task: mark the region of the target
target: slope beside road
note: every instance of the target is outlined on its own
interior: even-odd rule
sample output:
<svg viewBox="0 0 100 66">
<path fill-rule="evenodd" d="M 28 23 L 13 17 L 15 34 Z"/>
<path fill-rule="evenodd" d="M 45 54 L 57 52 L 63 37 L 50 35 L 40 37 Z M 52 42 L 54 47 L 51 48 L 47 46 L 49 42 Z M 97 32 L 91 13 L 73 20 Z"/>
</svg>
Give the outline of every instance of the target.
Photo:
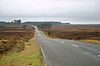
<svg viewBox="0 0 100 66">
<path fill-rule="evenodd" d="M 44 59 L 47 65 L 54 66 L 100 66 L 100 45 L 98 45 L 87 43 L 77 41 L 71 40 L 70 40 L 54 39 L 46 37 L 41 31 L 40 32 L 36 26 L 35 29 L 35 36 L 40 45 L 42 53 L 43 53 Z"/>
</svg>

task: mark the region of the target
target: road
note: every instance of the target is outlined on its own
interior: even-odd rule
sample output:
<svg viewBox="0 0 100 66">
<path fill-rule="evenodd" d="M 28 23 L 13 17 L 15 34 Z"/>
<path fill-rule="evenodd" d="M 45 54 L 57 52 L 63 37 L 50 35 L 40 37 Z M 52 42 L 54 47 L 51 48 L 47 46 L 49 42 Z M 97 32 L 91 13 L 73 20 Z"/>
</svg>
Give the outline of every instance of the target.
<svg viewBox="0 0 100 66">
<path fill-rule="evenodd" d="M 72 40 L 55 39 L 54 39 L 46 37 L 41 31 L 39 31 L 35 26 L 35 35 L 36 39 L 39 43 L 41 50 L 43 54 L 44 59 L 47 65 L 50 66 L 48 65 L 53 66 L 100 66 L 100 45 L 93 44 L 81 42 Z"/>
</svg>

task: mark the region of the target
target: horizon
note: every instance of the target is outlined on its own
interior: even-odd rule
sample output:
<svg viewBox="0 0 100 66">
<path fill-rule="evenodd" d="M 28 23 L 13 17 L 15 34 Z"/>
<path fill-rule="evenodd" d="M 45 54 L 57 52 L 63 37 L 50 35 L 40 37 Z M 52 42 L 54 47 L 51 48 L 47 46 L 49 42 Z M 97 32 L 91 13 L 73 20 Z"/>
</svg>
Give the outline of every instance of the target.
<svg viewBox="0 0 100 66">
<path fill-rule="evenodd" d="M 0 20 L 3 21 L 1 20 L 6 21 L 11 21 L 17 19 L 21 19 L 23 21 L 49 21 L 47 20 L 54 21 L 69 22 L 71 22 L 73 24 L 100 24 L 100 0 L 0 0 Z"/>
<path fill-rule="evenodd" d="M 89 20 L 91 21 L 79 20 L 72 20 L 65 18 L 46 18 L 48 17 L 44 18 L 45 17 L 39 18 L 16 18 L 12 17 L 14 18 L 0 18 L 0 21 L 11 22 L 11 21 L 20 19 L 22 22 L 37 22 L 41 21 L 39 22 L 50 21 L 55 21 L 63 23 L 78 24 L 100 24 L 100 21 L 93 21 Z"/>
</svg>

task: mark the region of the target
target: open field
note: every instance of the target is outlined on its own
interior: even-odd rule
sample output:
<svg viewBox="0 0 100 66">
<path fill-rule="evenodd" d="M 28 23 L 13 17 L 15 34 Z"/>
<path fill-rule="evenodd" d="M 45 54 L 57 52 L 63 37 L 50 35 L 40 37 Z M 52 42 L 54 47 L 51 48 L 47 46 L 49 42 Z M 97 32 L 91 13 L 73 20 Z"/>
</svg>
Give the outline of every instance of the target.
<svg viewBox="0 0 100 66">
<path fill-rule="evenodd" d="M 50 28 L 45 28 L 40 30 L 43 30 L 45 33 L 46 34 L 53 38 L 57 38 L 66 39 L 77 40 L 93 40 L 100 41 L 100 26 L 94 25 L 70 25 L 66 26 L 53 26 Z M 91 41 L 91 42 L 96 43 L 92 41 Z M 89 42 L 89 41 L 88 41 L 88 42 Z"/>
<path fill-rule="evenodd" d="M 0 32 L 25 32 L 34 30 L 34 28 L 30 26 L 22 25 L 0 25 Z"/>
</svg>

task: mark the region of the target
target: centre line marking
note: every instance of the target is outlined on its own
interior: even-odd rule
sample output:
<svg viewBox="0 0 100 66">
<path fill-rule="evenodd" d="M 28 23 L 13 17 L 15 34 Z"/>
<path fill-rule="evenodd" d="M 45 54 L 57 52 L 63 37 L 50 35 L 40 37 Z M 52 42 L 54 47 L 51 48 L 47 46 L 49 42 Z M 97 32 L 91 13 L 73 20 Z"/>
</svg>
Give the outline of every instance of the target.
<svg viewBox="0 0 100 66">
<path fill-rule="evenodd" d="M 60 41 L 63 43 L 64 43 L 64 41 Z"/>
<path fill-rule="evenodd" d="M 97 56 L 100 57 L 100 55 Z"/>
<path fill-rule="evenodd" d="M 56 38 L 55 41 L 59 42 Z"/>
<path fill-rule="evenodd" d="M 76 47 L 80 47 L 74 44 L 72 44 L 72 46 Z"/>
</svg>

